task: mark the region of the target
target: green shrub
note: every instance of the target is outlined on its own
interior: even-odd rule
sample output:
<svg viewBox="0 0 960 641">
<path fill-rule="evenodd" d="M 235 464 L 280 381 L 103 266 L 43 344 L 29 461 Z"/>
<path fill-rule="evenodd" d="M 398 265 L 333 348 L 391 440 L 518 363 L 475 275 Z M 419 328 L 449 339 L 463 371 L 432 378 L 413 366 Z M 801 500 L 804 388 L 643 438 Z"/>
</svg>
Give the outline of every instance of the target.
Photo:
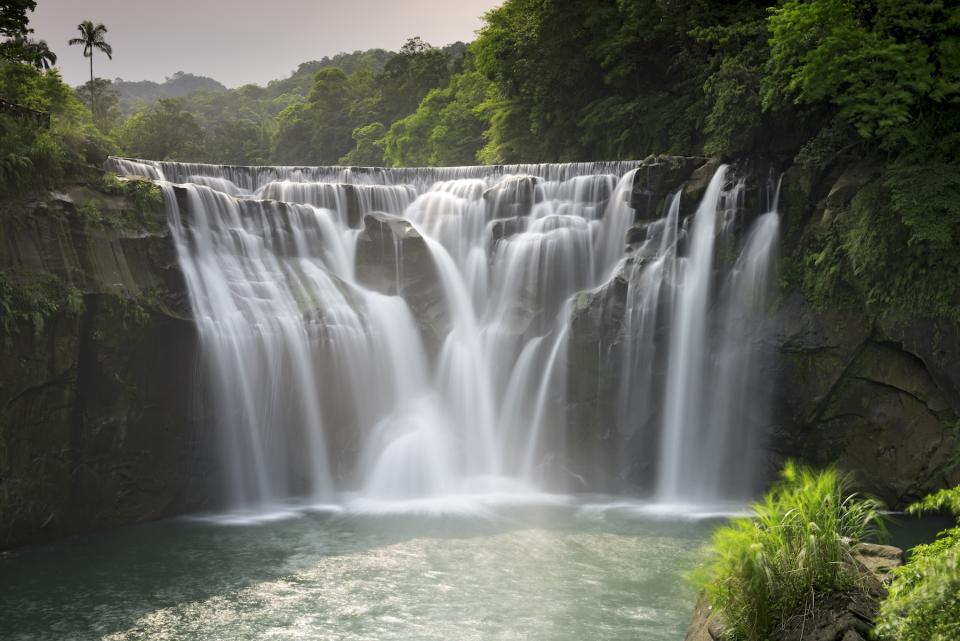
<svg viewBox="0 0 960 641">
<path fill-rule="evenodd" d="M 131 179 L 118 179 L 115 174 L 108 172 L 103 175 L 92 187 L 100 192 L 127 198 L 133 206 L 131 211 L 125 211 L 122 216 L 101 221 L 114 227 L 143 230 L 150 232 L 159 232 L 164 226 L 164 201 L 162 191 L 159 186 L 148 180 L 135 178 Z"/>
<path fill-rule="evenodd" d="M 958 525 L 939 534 L 936 542 L 912 548 L 909 562 L 897 570 L 886 599 L 882 602 L 875 633 L 878 639 L 893 641 L 954 641 L 960 638 L 960 522 Z M 909 507 L 908 511 L 915 514 L 930 511 L 948 510 L 960 519 L 960 486 L 941 491 Z"/>
<path fill-rule="evenodd" d="M 62 281 L 52 274 L 46 273 L 34 274 L 31 282 L 23 282 L 11 277 L 6 272 L 0 271 L 0 335 L 6 343 L 19 332 L 23 324 L 29 324 L 37 336 L 42 333 L 48 319 L 56 313 L 61 311 L 74 316 L 80 314 L 84 309 L 83 293 L 71 284 Z"/>
<path fill-rule="evenodd" d="M 710 549 L 711 557 L 704 569 L 694 578 L 723 619 L 727 638 L 742 641 L 763 641 L 793 618 L 804 614 L 819 595 L 858 589 L 859 574 L 852 562 L 852 547 L 861 541 L 883 535 L 884 527 L 878 501 L 849 492 L 849 480 L 833 469 L 818 472 L 789 462 L 781 473 L 781 480 L 752 508 L 753 516 L 735 519 L 714 533 Z"/>
</svg>

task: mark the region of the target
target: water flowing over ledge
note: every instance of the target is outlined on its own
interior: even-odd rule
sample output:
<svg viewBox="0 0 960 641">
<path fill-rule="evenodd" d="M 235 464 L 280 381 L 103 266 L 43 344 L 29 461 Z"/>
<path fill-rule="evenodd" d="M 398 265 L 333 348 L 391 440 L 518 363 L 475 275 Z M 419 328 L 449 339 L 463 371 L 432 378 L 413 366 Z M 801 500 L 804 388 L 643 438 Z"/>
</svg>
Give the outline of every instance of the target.
<svg viewBox="0 0 960 641">
<path fill-rule="evenodd" d="M 328 504 L 347 490 L 369 505 L 463 496 L 519 496 L 547 490 L 586 490 L 570 438 L 569 393 L 593 384 L 568 356 L 574 300 L 585 292 L 598 297 L 618 279 L 627 283 L 623 324 L 613 347 L 619 384 L 614 430 L 643 435 L 644 447 L 656 452 L 655 484 L 645 491 L 667 504 L 713 502 L 749 496 L 769 392 L 753 343 L 764 317 L 776 254 L 778 222 L 772 188 L 764 216 L 744 221 L 743 177 L 724 165 L 717 168 L 694 215 L 683 217 L 679 190 L 663 203 L 663 216 L 642 216 L 632 198 L 641 162 L 584 163 L 451 168 L 235 167 L 114 159 L 107 166 L 120 175 L 145 176 L 161 184 L 201 340 L 205 370 L 212 386 L 227 487 L 235 506 L 247 508 L 281 503 L 292 497 Z"/>
</svg>

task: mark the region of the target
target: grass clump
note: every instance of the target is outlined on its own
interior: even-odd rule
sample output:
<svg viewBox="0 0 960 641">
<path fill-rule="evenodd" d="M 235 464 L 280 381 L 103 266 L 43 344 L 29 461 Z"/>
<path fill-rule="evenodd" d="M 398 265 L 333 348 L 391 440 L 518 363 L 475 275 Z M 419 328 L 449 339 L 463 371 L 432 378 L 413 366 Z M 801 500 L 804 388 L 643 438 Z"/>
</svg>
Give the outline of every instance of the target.
<svg viewBox="0 0 960 641">
<path fill-rule="evenodd" d="M 895 578 L 881 607 L 875 631 L 876 637 L 883 641 L 955 641 L 960 638 L 960 486 L 938 492 L 908 507 L 908 512 L 916 514 L 932 511 L 951 511 L 958 519 L 958 524 L 940 533 L 936 541 L 912 548 L 909 562 L 895 571 Z"/>
<path fill-rule="evenodd" d="M 783 628 L 790 620 L 805 613 L 819 595 L 849 591 L 858 588 L 859 575 L 852 558 L 852 549 L 858 542 L 882 535 L 885 530 L 879 501 L 850 492 L 850 479 L 833 469 L 819 471 L 787 462 L 779 481 L 761 500 L 752 506 L 753 517 L 738 518 L 715 532 L 710 547 L 711 557 L 704 569 L 694 578 L 723 619 L 726 638 L 739 641 L 765 641 L 773 631 Z"/>
</svg>

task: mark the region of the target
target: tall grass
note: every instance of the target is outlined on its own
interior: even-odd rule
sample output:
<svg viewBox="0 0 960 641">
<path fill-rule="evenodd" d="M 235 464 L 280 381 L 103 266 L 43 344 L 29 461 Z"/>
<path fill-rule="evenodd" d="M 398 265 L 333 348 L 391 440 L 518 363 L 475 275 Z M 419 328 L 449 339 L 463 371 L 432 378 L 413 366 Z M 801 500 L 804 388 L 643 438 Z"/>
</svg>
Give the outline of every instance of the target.
<svg viewBox="0 0 960 641">
<path fill-rule="evenodd" d="M 882 535 L 885 531 L 878 500 L 850 493 L 850 480 L 833 469 L 818 471 L 788 462 L 777 484 L 758 502 L 752 505 L 753 517 L 739 518 L 715 531 L 711 544 L 711 556 L 705 568 L 693 577 L 723 619 L 727 637 L 739 641 L 766 641 L 770 633 L 809 610 L 819 595 L 856 589 L 859 575 L 852 560 L 852 548 L 860 541 Z"/>
</svg>

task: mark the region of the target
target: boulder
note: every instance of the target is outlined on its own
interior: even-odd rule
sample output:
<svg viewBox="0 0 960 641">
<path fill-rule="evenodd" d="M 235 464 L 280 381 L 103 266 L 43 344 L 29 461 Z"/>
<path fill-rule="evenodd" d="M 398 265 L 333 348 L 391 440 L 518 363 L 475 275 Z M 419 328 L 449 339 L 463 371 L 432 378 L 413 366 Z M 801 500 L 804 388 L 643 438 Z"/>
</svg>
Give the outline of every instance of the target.
<svg viewBox="0 0 960 641">
<path fill-rule="evenodd" d="M 538 189 L 539 178 L 535 176 L 521 175 L 509 175 L 504 177 L 491 187 L 484 191 L 483 198 L 487 202 L 488 218 L 503 218 L 523 216 L 529 216 L 534 204 L 542 200 L 542 195 Z"/>
<path fill-rule="evenodd" d="M 667 196 L 681 186 L 695 173 L 701 173 L 705 166 L 711 164 L 706 158 L 663 155 L 649 157 L 643 160 L 637 169 L 629 196 L 629 204 L 635 211 L 637 221 L 650 221 L 661 217 L 663 204 Z"/>
<path fill-rule="evenodd" d="M 401 295 L 407 302 L 422 333 L 428 351 L 437 352 L 446 333 L 449 321 L 444 290 L 430 247 L 413 225 L 405 219 L 385 213 L 373 213 L 365 216 L 363 229 L 357 239 L 356 254 L 356 270 L 357 280 L 364 285 L 385 295 Z"/>
<path fill-rule="evenodd" d="M 500 240 L 508 238 L 525 230 L 527 226 L 528 218 L 516 216 L 518 217 L 503 218 L 495 220 L 490 224 L 489 229 L 490 239 L 491 243 L 495 243 Z"/>
</svg>

